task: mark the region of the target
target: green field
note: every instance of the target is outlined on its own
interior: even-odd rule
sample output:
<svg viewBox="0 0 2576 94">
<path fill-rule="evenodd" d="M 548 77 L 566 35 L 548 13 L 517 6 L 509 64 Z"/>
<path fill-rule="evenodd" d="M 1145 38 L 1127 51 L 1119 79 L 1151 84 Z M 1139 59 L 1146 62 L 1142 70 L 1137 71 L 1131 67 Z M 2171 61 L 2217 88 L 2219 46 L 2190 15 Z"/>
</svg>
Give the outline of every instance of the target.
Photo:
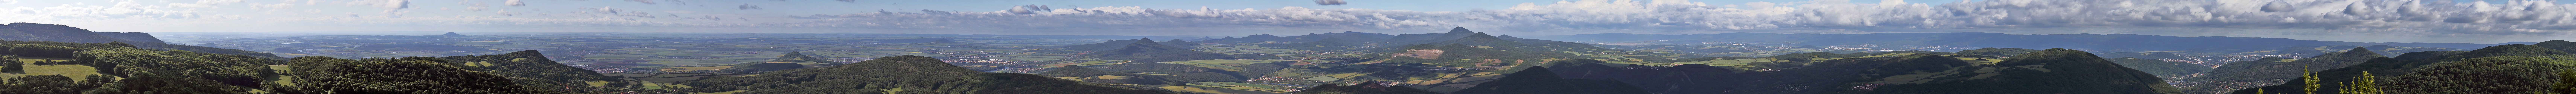
<svg viewBox="0 0 2576 94">
<path fill-rule="evenodd" d="M 24 62 L 22 66 L 26 67 L 22 73 L 0 73 L 0 77 L 11 78 L 30 75 L 61 75 L 68 76 L 75 80 L 85 80 L 87 76 L 100 74 L 95 67 L 83 65 L 38 65 L 32 64 L 32 62 L 46 60 L 62 61 L 61 59 L 39 58 L 21 58 L 20 61 Z"/>
</svg>

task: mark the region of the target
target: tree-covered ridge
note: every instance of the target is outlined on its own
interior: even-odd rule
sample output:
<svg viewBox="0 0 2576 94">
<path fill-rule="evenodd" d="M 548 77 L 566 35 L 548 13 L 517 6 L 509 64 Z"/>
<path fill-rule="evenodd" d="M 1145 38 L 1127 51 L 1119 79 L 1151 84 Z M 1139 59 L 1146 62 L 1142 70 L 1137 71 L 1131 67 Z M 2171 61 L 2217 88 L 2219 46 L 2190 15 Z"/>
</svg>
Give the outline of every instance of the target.
<svg viewBox="0 0 2576 94">
<path fill-rule="evenodd" d="M 1632 65 L 1628 63 L 1610 63 L 1588 60 L 1570 60 L 1550 65 L 1561 77 L 1591 79 L 1616 79 L 1656 93 L 1679 94 L 1948 94 L 2051 94 L 2055 93 L 2076 94 L 2123 94 L 2178 93 L 2169 85 L 2164 85 L 2161 78 L 2106 60 L 2087 52 L 2062 49 L 2050 49 L 2015 55 L 2011 59 L 1985 55 L 1967 55 L 1960 53 L 1917 51 L 1839 54 L 1829 53 L 1808 53 L 1767 57 L 1719 57 L 1720 61 L 1753 60 L 1770 60 L 1770 62 L 1756 62 L 1739 65 L 1684 64 L 1676 65 Z M 1816 58 L 1809 61 L 1791 61 L 1779 58 Z"/>
<path fill-rule="evenodd" d="M 825 60 L 807 55 L 798 51 L 790 51 L 771 60 L 758 62 L 750 62 L 735 64 L 729 67 L 715 71 L 713 72 L 722 73 L 751 73 L 771 71 L 791 69 L 795 69 L 826 66 L 839 65 L 843 63 Z"/>
<path fill-rule="evenodd" d="M 52 88 L 48 90 L 27 90 L 33 92 L 77 92 L 100 93 L 181 93 L 214 94 L 248 93 L 252 90 L 275 88 L 270 86 L 276 83 L 268 83 L 261 79 L 276 76 L 275 70 L 270 70 L 266 65 L 278 61 L 267 58 L 239 55 L 191 52 L 187 51 L 138 49 L 131 44 L 124 44 L 120 42 L 98 43 L 79 43 L 40 41 L 0 41 L 0 45 L 9 49 L 2 53 L 19 56 L 54 58 L 68 58 L 69 61 L 54 62 L 49 60 L 34 63 L 35 65 L 56 66 L 88 66 L 96 70 L 44 70 L 51 72 L 92 72 L 102 74 L 85 76 L 88 80 L 76 82 L 65 80 L 24 80 L 4 83 L 80 83 L 72 86 L 32 86 L 28 88 Z M 43 84 L 47 85 L 64 85 L 62 84 Z M 23 72 L 29 70 L 17 70 Z"/>
<path fill-rule="evenodd" d="M 779 57 L 766 62 L 810 62 L 826 64 L 839 64 L 839 62 L 835 62 L 821 59 L 804 54 L 798 51 L 790 51 Z"/>
<path fill-rule="evenodd" d="M 2223 92 L 2256 86 L 2271 85 L 2284 80 L 2299 79 L 2302 70 L 2325 70 L 2363 64 L 2373 58 L 2382 58 L 2386 57 L 2364 47 L 2356 47 L 2343 52 L 2329 53 L 2287 62 L 2260 62 L 2261 60 L 2245 62 L 2234 62 L 2214 68 L 2205 75 L 2181 80 L 2186 81 L 2185 86 L 2193 88 L 2185 90 L 2189 92 Z"/>
<path fill-rule="evenodd" d="M 1955 52 L 1964 55 L 1980 55 L 2001 56 L 2010 57 L 2032 52 L 2036 52 L 2041 50 L 2026 49 L 2020 48 L 1979 48 L 1981 49 L 1965 50 Z"/>
<path fill-rule="evenodd" d="M 2319 46 L 2332 45 L 2385 45 L 2413 47 L 2471 48 L 2495 45 L 2491 44 L 2447 43 L 2374 43 L 2304 40 L 2281 38 L 2207 36 L 2192 37 L 2130 34 L 2017 34 L 1974 32 L 1959 32 L 1957 33 L 1880 33 L 1858 34 L 1824 34 L 1804 33 L 1792 34 L 1770 33 L 1728 33 L 1706 34 L 1637 34 L 1621 33 L 1583 34 L 1557 37 L 1553 39 L 1572 40 L 1620 41 L 1640 41 L 1673 40 L 1664 42 L 1724 42 L 1747 43 L 1793 43 L 1811 45 L 1874 45 L 1882 47 L 1986 47 L 2009 48 L 2064 48 L 2114 52 L 2159 51 L 2206 49 L 2271 49 L 2281 47 Z"/>
<path fill-rule="evenodd" d="M 2315 94 L 2347 94 L 2340 91 L 2356 91 L 2343 88 L 2353 88 L 2347 84 L 2367 80 L 2377 80 L 2377 88 L 2395 94 L 2419 94 L 2472 92 L 2495 93 L 2514 93 L 2537 92 L 2529 89 L 2505 88 L 2493 88 L 2471 89 L 2485 86 L 2463 87 L 2459 85 L 2474 85 L 2456 82 L 2515 80 L 2529 81 L 2550 80 L 2518 76 L 2499 76 L 2505 74 L 2529 74 L 2554 72 L 2530 71 L 2557 67 L 2531 67 L 2535 66 L 2564 66 L 2565 63 L 2513 63 L 2517 62 L 2561 62 L 2567 60 L 2568 55 L 2548 46 L 2512 44 L 2487 47 L 2470 51 L 2430 51 L 2406 53 L 2393 58 L 2375 58 L 2357 65 L 2314 72 L 2320 83 L 2310 83 L 2300 80 L 2285 81 L 2281 84 L 2256 88 L 2244 88 L 2225 93 L 2240 94 L 2257 94 L 2254 92 L 2296 93 L 2312 85 L 2319 88 Z M 2374 74 L 2374 79 L 2365 79 L 2347 78 Z M 2414 80 L 2402 80 L 2397 78 L 2421 75 Z M 2435 86 L 2409 86 L 2415 84 L 2443 84 Z M 2437 66 L 2455 67 L 2446 69 L 2432 69 Z M 2476 83 L 2505 84 L 2497 82 L 2474 82 Z M 2400 82 L 2413 82 L 2402 86 Z M 2431 88 L 2429 89 L 2403 89 L 2405 88 Z M 2483 76 L 2458 76 L 2460 75 L 2485 75 Z M 2432 71 L 2446 71 L 2437 73 L 2427 73 Z M 2396 90 L 2415 90 L 2402 92 Z"/>
<path fill-rule="evenodd" d="M 619 81 L 619 80 L 604 76 L 597 72 L 580 68 L 567 66 L 549 59 L 537 50 L 523 50 L 504 54 L 490 55 L 475 55 L 440 57 L 445 60 L 451 60 L 451 63 L 443 63 L 453 66 L 501 76 L 510 77 L 515 81 L 525 85 L 544 87 L 589 87 L 585 82 L 598 81 Z"/>
<path fill-rule="evenodd" d="M 62 25 L 30 23 L 10 23 L 6 25 L 0 25 L 0 39 L 12 40 L 49 41 L 87 43 L 124 42 L 129 41 L 137 43 L 161 43 L 158 41 L 143 41 L 114 38 L 84 29 Z"/>
<path fill-rule="evenodd" d="M 370 94 L 431 93 L 490 94 L 521 94 L 556 93 L 558 92 L 517 83 L 510 77 L 475 71 L 468 71 L 472 68 L 456 67 L 445 63 L 459 63 L 444 59 L 427 57 L 343 59 L 327 57 L 310 56 L 294 58 L 290 63 L 297 78 L 294 85 L 289 85 L 275 91 L 281 93 L 340 94 Z"/>
<path fill-rule="evenodd" d="M 0 81 L 0 83 L 47 83 L 38 85 L 64 85 L 60 86 L 31 86 L 27 88 L 49 88 L 45 89 L 23 89 L 29 92 L 70 92 L 108 94 L 126 93 L 149 94 L 208 94 L 275 93 L 303 94 L 308 93 L 554 93 L 558 90 L 541 90 L 519 83 L 540 83 L 546 87 L 567 86 L 561 88 L 592 87 L 581 82 L 608 80 L 596 73 L 555 63 L 532 51 L 500 55 L 462 56 L 445 58 L 417 57 L 354 60 L 323 57 L 307 57 L 293 62 L 255 56 L 195 52 L 179 50 L 138 49 L 137 45 L 119 42 L 97 43 L 79 43 L 40 41 L 0 41 L 0 48 L 7 48 L 0 56 L 24 56 L 61 59 L 38 61 L 34 65 L 61 67 L 86 67 L 93 70 L 42 70 L 49 73 L 95 72 L 102 75 L 86 76 L 84 81 L 53 80 L 44 76 L 25 76 L 44 80 Z M 0 57 L 0 62 L 15 62 L 15 58 Z M 466 62 L 451 62 L 447 59 L 460 59 Z"/>
<path fill-rule="evenodd" d="M 1993 76 L 1984 76 L 1990 74 L 1976 74 L 1979 76 L 1951 81 L 1938 81 L 1922 84 L 1893 84 L 1881 86 L 1873 93 L 1936 93 L 2007 94 L 2050 94 L 2054 93 L 2081 94 L 2172 94 L 2182 93 L 2154 75 L 2127 68 L 2087 52 L 2057 48 L 2053 48 L 2019 55 L 1976 71 L 1983 72 L 1993 68 Z"/>
<path fill-rule="evenodd" d="M 1611 80 L 1568 79 L 1557 77 L 1560 76 L 1553 71 L 1541 66 L 1530 66 L 1531 68 L 1524 69 L 1518 72 L 1510 73 L 1502 78 L 1488 82 L 1476 84 L 1476 86 L 1455 92 L 1455 94 L 1651 94 L 1642 89 L 1622 82 Z"/>
<path fill-rule="evenodd" d="M 2559 50 L 2563 53 L 2576 53 L 2576 42 L 2572 42 L 2565 40 L 2554 40 L 2550 41 L 2546 41 L 2532 44 L 2533 45 L 2551 49 L 2555 49 Z"/>
<path fill-rule="evenodd" d="M 2569 93 L 2562 91 L 2554 91 L 2554 88 L 2565 88 L 2554 84 L 2561 83 L 2562 79 L 2576 79 L 2576 78 L 2560 78 L 2557 74 L 2565 70 L 2576 69 L 2566 64 L 2576 64 L 2576 61 L 2572 61 L 2565 57 L 2537 57 L 2501 56 L 2476 58 L 2454 62 L 2429 65 L 2419 69 L 2415 72 L 2395 77 L 2390 81 L 2379 83 L 2388 92 L 2395 94 L 2492 94 L 2515 93 L 2554 94 Z"/>
<path fill-rule="evenodd" d="M 699 80 L 677 82 L 680 84 L 699 87 L 682 91 L 695 92 L 716 92 L 741 91 L 737 94 L 794 94 L 857 93 L 922 94 L 968 93 L 981 94 L 1162 94 L 1167 92 L 1123 88 L 1085 83 L 1036 75 L 1012 73 L 984 73 L 957 67 L 930 57 L 906 55 L 880 58 L 837 66 L 818 68 L 794 69 L 768 72 L 750 76 L 734 77 L 710 77 Z"/>
<path fill-rule="evenodd" d="M 27 41 L 43 41 L 77 43 L 102 43 L 121 44 L 129 48 L 175 50 L 181 50 L 206 53 L 228 54 L 243 55 L 276 59 L 284 59 L 273 54 L 250 51 L 209 47 L 167 44 L 146 33 L 134 32 L 94 32 L 84 29 L 61 25 L 29 23 L 12 23 L 5 25 L 0 25 L 0 40 Z"/>
</svg>

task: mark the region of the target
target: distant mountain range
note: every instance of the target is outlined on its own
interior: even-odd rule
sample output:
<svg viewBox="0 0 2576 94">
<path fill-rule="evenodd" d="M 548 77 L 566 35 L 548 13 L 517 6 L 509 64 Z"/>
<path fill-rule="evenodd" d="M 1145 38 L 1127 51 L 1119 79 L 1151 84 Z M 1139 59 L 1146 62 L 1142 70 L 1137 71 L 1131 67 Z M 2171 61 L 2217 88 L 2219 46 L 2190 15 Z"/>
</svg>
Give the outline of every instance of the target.
<svg viewBox="0 0 2576 94">
<path fill-rule="evenodd" d="M 2267 49 L 2285 47 L 2310 46 L 2359 45 L 2382 45 L 2416 47 L 2471 48 L 2490 46 L 2499 44 L 2445 43 L 2375 43 L 2305 40 L 2280 38 L 2238 37 L 2210 36 L 2191 37 L 2127 34 L 2015 34 L 1972 32 L 1958 33 L 1881 33 L 1859 34 L 1826 34 L 1734 33 L 1702 34 L 1644 34 L 1612 33 L 1535 37 L 1560 40 L 1579 40 L 1596 43 L 1619 42 L 1636 42 L 1682 44 L 1735 43 L 1762 45 L 1836 45 L 1891 47 L 1916 47 L 1925 48 L 1956 47 L 2035 48 L 2062 48 L 2112 52 L 2160 51 L 2214 49 Z"/>
<path fill-rule="evenodd" d="M 196 52 L 244 55 L 271 58 L 284 59 L 273 54 L 242 50 L 209 47 L 169 44 L 147 33 L 135 32 L 94 32 L 84 29 L 62 25 L 30 23 L 12 23 L 0 26 L 0 40 L 21 41 L 47 41 L 81 43 L 105 43 L 118 42 L 131 45 L 137 48 L 148 49 L 181 50 Z"/>
</svg>

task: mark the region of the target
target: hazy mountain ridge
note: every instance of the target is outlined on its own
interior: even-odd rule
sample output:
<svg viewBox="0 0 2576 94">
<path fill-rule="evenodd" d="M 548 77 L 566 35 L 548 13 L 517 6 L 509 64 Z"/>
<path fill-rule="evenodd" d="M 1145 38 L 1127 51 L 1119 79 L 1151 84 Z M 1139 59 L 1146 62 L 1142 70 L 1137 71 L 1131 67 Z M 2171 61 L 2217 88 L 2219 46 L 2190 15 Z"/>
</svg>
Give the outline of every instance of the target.
<svg viewBox="0 0 2576 94">
<path fill-rule="evenodd" d="M 81 43 L 106 43 L 117 42 L 137 48 L 148 49 L 179 50 L 184 50 L 194 52 L 245 55 L 278 59 L 286 59 L 270 53 L 264 53 L 251 51 L 210 47 L 169 44 L 147 33 L 135 32 L 94 32 L 84 29 L 62 25 L 30 23 L 11 23 L 4 25 L 0 25 L 0 40 L 29 41 L 47 41 Z"/>
</svg>

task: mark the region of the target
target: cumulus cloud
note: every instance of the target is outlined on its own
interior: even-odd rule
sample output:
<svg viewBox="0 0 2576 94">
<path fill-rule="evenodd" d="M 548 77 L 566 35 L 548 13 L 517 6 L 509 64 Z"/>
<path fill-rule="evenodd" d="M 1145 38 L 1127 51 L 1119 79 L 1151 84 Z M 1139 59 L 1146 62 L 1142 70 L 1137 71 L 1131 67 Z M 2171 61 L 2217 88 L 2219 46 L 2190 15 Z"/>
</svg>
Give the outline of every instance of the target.
<svg viewBox="0 0 2576 94">
<path fill-rule="evenodd" d="M 526 6 L 524 2 L 520 0 L 508 0 L 504 2 L 504 5 L 511 6 Z"/>
<path fill-rule="evenodd" d="M 410 8 L 410 4 L 409 0 L 385 0 L 388 1 L 383 7 L 388 8 L 397 9 L 401 9 Z"/>
<path fill-rule="evenodd" d="M 1053 9 L 1052 8 L 1048 8 L 1048 6 L 1038 5 L 1022 5 L 1020 6 L 1015 6 L 1007 10 L 1005 10 L 1005 12 L 1017 14 L 1033 14 L 1039 12 L 1044 12 L 1053 11 Z"/>
<path fill-rule="evenodd" d="M 638 11 L 621 9 L 610 7 L 601 7 L 599 8 L 582 8 L 585 10 L 575 12 L 576 14 L 589 15 L 599 17 L 625 17 L 648 18 L 661 18 L 657 16 L 650 12 Z"/>
<path fill-rule="evenodd" d="M 1341 0 L 1315 0 L 1316 4 L 1321 5 L 1343 5 L 1348 3 Z"/>
<path fill-rule="evenodd" d="M 627 0 L 625 1 L 630 1 L 635 2 L 647 4 L 658 4 L 654 1 L 650 0 Z"/>
<path fill-rule="evenodd" d="M 740 5 L 739 4 L 738 9 L 742 10 L 757 9 L 763 9 L 758 6 L 757 6 L 746 4 L 742 5 Z"/>
</svg>

